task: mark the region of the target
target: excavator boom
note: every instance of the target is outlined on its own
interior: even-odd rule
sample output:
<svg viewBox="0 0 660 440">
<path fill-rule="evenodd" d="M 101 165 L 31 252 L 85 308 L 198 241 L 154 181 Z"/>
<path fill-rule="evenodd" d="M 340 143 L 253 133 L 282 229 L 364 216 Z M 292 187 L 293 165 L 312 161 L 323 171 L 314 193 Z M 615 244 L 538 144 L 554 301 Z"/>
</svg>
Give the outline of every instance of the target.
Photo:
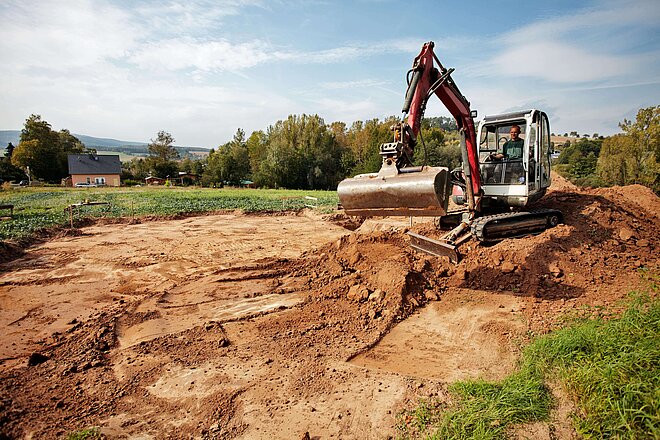
<svg viewBox="0 0 660 440">
<path fill-rule="evenodd" d="M 469 169 L 467 174 L 471 175 L 472 194 L 480 194 L 481 184 L 475 127 L 469 102 L 461 93 L 451 77 L 452 69 L 445 69 L 436 56 L 433 50 L 434 46 L 433 41 L 424 44 L 420 53 L 415 59 L 413 66 L 414 77 L 409 88 L 403 109 L 404 113 L 408 112 L 408 123 L 416 137 L 419 133 L 427 102 L 431 94 L 435 94 L 456 120 L 457 126 L 465 142 L 462 146 L 463 153 L 467 156 L 465 162 Z M 412 94 L 411 100 L 407 97 Z M 437 68 L 433 65 L 435 60 Z M 415 76 L 420 77 L 417 81 Z"/>
<path fill-rule="evenodd" d="M 365 216 L 392 215 L 415 216 L 442 216 L 446 214 L 451 190 L 449 169 L 443 167 L 412 167 L 412 157 L 428 100 L 434 94 L 441 100 L 456 120 L 460 133 L 465 166 L 464 173 L 468 182 L 466 193 L 471 211 L 477 209 L 481 188 L 476 141 L 476 134 L 469 103 L 457 88 L 451 77 L 452 70 L 448 70 L 443 67 L 433 52 L 434 42 L 427 42 L 414 61 L 402 112 L 407 115 L 406 121 L 394 127 L 394 142 L 380 145 L 380 153 L 384 160 L 378 173 L 366 174 L 343 180 L 338 187 L 338 194 L 345 212 L 350 215 Z"/>
</svg>

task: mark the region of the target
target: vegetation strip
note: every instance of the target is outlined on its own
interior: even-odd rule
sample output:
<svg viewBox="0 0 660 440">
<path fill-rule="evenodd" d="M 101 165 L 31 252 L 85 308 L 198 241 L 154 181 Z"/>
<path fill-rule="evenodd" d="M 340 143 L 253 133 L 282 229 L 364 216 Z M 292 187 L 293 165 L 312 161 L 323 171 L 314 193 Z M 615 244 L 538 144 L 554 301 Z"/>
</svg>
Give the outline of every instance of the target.
<svg viewBox="0 0 660 440">
<path fill-rule="evenodd" d="M 524 350 L 519 370 L 498 383 L 475 380 L 458 382 L 449 387 L 454 402 L 450 404 L 433 401 L 423 401 L 413 410 L 400 415 L 398 426 L 399 438 L 409 438 L 425 435 L 433 439 L 503 439 L 517 426 L 537 421 L 547 421 L 552 407 L 552 398 L 547 386 L 548 381 L 559 381 L 577 405 L 577 413 L 573 414 L 575 431 L 587 438 L 616 438 L 623 439 L 660 438 L 660 311 L 660 301 L 658 297 L 658 276 L 654 274 L 649 293 L 631 295 L 625 311 L 619 316 L 609 320 L 602 317 L 576 320 L 572 325 L 548 335 L 536 339 Z"/>
<path fill-rule="evenodd" d="M 84 217 L 107 217 L 111 218 L 130 217 L 157 216 L 214 212 L 228 210 L 241 210 L 245 212 L 301 210 L 305 207 L 306 196 L 312 196 L 316 198 L 315 204 L 321 209 L 336 208 L 338 200 L 335 192 L 323 191 L 242 189 L 216 189 L 151 187 L 147 188 L 98 188 L 72 189 L 46 187 L 42 188 L 23 188 L 0 192 L 0 204 L 14 204 L 14 217 L 0 222 L 0 240 L 27 238 L 42 229 L 67 226 L 69 221 L 68 205 L 87 201 L 108 202 L 110 205 L 86 206 L 78 213 L 78 219 Z"/>
</svg>

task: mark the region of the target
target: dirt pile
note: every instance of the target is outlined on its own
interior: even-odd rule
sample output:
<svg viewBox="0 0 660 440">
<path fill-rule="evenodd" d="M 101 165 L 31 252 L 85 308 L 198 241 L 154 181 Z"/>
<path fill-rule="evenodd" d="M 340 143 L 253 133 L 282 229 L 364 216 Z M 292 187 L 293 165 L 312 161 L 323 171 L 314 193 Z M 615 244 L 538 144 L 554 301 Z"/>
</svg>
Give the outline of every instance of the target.
<svg viewBox="0 0 660 440">
<path fill-rule="evenodd" d="M 472 240 L 459 248 L 463 258 L 458 266 L 448 265 L 445 259 L 427 258 L 407 251 L 406 227 L 401 227 L 395 232 L 345 236 L 335 249 L 329 247 L 323 250 L 327 255 L 323 258 L 351 273 L 339 283 L 345 290 L 352 285 L 368 286 L 369 292 L 377 289 L 397 292 L 395 309 L 404 317 L 425 301 L 441 298 L 447 288 L 463 288 L 507 293 L 532 298 L 534 303 L 552 303 L 562 305 L 570 299 L 572 308 L 582 304 L 608 305 L 614 303 L 638 284 L 640 270 L 658 267 L 657 250 L 660 243 L 658 232 L 660 225 L 660 199 L 647 188 L 637 185 L 632 186 L 581 190 L 560 177 L 555 175 L 556 187 L 535 207 L 560 209 L 565 215 L 564 224 L 536 236 L 501 241 L 493 245 L 479 245 Z M 428 223 L 410 229 L 433 238 L 440 238 L 443 232 Z M 394 275 L 400 284 L 386 277 L 382 274 Z"/>
<path fill-rule="evenodd" d="M 547 330 L 558 315 L 582 305 L 597 306 L 611 306 L 639 284 L 641 271 L 658 268 L 657 250 L 660 244 L 660 238 L 658 234 L 660 199 L 647 188 L 639 186 L 579 190 L 561 182 L 557 186 L 568 189 L 551 191 L 537 206 L 558 209 L 564 213 L 564 224 L 536 236 L 503 241 L 491 246 L 479 246 L 472 242 L 463 245 L 460 250 L 465 257 L 449 285 L 498 292 L 503 291 L 532 298 L 535 312 L 529 316 L 536 330 Z"/>
</svg>

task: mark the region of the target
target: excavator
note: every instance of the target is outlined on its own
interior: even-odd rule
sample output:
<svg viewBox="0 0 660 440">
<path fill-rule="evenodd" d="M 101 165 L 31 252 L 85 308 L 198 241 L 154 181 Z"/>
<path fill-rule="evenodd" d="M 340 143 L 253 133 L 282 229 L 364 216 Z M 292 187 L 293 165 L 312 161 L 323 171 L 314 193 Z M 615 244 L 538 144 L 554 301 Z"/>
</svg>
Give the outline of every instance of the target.
<svg viewBox="0 0 660 440">
<path fill-rule="evenodd" d="M 403 119 L 393 125 L 393 142 L 381 144 L 382 165 L 379 172 L 358 175 L 340 182 L 337 189 L 341 205 L 347 215 L 364 217 L 383 216 L 437 217 L 439 227 L 449 230 L 438 240 L 423 236 L 410 231 L 411 245 L 414 249 L 438 256 L 445 256 L 455 263 L 460 260 L 459 245 L 473 238 L 481 242 L 495 242 L 507 238 L 537 234 L 564 221 L 562 213 L 554 209 L 523 210 L 543 196 L 550 185 L 551 142 L 548 117 L 544 112 L 534 109 L 484 117 L 475 129 L 476 111 L 471 111 L 469 101 L 462 95 L 451 76 L 454 70 L 444 68 L 434 53 L 434 42 L 424 44 L 407 75 L 408 86 L 402 111 Z M 462 166 L 454 170 L 438 166 L 413 166 L 413 154 L 419 142 L 423 143 L 421 125 L 428 101 L 432 95 L 436 95 L 456 120 L 461 146 Z M 506 153 L 510 130 L 515 127 L 520 133 L 519 138 L 522 142 L 517 155 Z M 458 209 L 448 211 L 450 197 Z"/>
</svg>

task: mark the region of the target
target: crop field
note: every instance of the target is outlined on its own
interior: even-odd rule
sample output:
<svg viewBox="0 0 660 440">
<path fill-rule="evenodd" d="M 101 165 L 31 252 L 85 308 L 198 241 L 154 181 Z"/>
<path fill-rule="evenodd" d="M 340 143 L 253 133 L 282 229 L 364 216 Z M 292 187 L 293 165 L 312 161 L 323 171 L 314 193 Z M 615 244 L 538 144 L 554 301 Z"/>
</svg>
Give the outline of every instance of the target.
<svg viewBox="0 0 660 440">
<path fill-rule="evenodd" d="M 183 214 L 238 210 L 246 212 L 299 210 L 309 203 L 319 207 L 332 208 L 337 205 L 338 199 L 334 191 L 273 190 L 261 189 L 216 189 L 169 187 L 140 187 L 134 188 L 25 188 L 0 191 L 0 204 L 14 204 L 14 216 L 0 222 L 0 240 L 24 238 L 44 228 L 67 225 L 70 221 L 68 205 L 89 202 L 107 202 L 109 205 L 98 205 L 82 206 L 75 210 L 75 220 L 85 217 L 114 217 L 167 216 Z M 304 199 L 313 196 L 315 200 Z"/>
</svg>

